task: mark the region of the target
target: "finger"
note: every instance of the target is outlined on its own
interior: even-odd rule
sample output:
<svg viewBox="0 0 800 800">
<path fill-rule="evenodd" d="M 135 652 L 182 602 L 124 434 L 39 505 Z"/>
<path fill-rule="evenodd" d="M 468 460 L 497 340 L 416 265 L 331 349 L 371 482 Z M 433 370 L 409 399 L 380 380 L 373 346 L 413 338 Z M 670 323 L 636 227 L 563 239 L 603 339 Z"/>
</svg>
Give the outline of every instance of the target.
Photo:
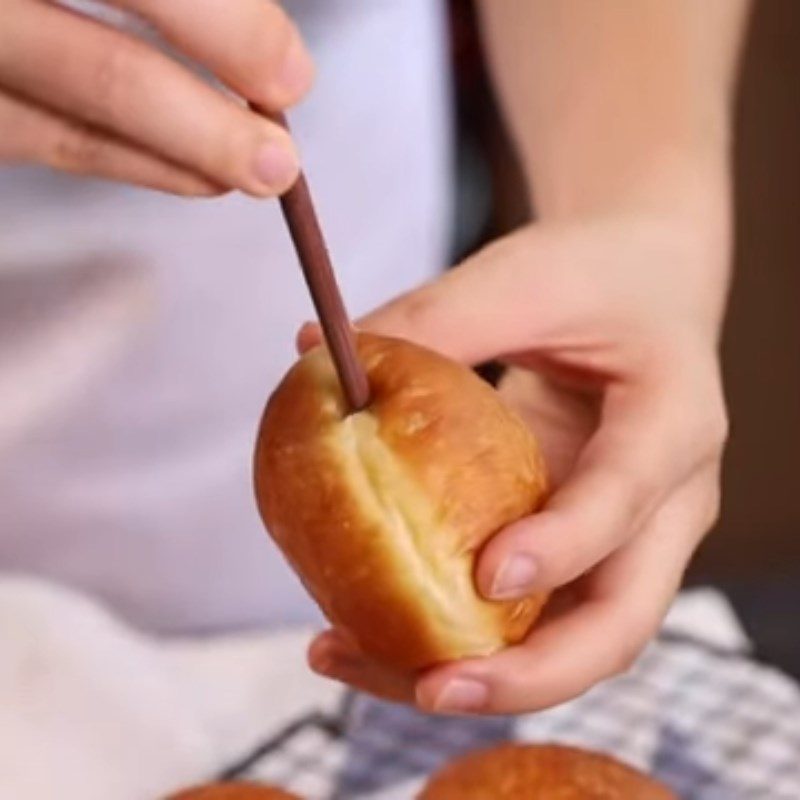
<svg viewBox="0 0 800 800">
<path fill-rule="evenodd" d="M 371 662 L 350 646 L 334 631 L 327 631 L 316 638 L 309 647 L 308 661 L 312 670 L 321 675 L 341 682 L 378 697 L 398 702 L 410 702 L 414 696 L 414 677 L 396 672 Z"/>
<path fill-rule="evenodd" d="M 504 403 L 535 431 L 552 486 L 561 486 L 574 469 L 581 452 L 598 427 L 601 398 L 587 393 L 581 394 L 548 379 L 538 373 L 511 366 L 506 369 L 497 386 L 497 390 Z"/>
<path fill-rule="evenodd" d="M 0 142 L 0 162 L 32 162 L 41 163 L 63 171 L 124 182 L 184 196 L 216 196 L 222 189 L 206 179 L 127 144 L 97 129 L 70 121 L 53 113 L 17 98 L 0 93 L 0 129 L 4 132 Z"/>
<path fill-rule="evenodd" d="M 297 334 L 295 343 L 298 354 L 302 355 L 306 352 L 322 342 L 322 332 L 318 323 L 307 322 L 302 325 Z"/>
<path fill-rule="evenodd" d="M 297 176 L 298 160 L 289 135 L 277 125 L 249 111 L 190 73 L 186 68 L 138 40 L 69 11 L 45 3 L 20 3 L 0 28 L 0 83 L 14 92 L 62 113 L 110 131 L 167 160 L 199 173 L 215 183 L 228 188 L 238 188 L 256 196 L 270 196 L 287 189 Z"/>
<path fill-rule="evenodd" d="M 296 336 L 295 344 L 298 354 L 302 355 L 309 350 L 322 343 L 324 339 L 321 327 L 318 323 L 310 322 L 306 322 L 300 328 Z M 354 332 L 357 329 L 353 328 Z"/>
<path fill-rule="evenodd" d="M 488 598 L 500 600 L 522 597 L 540 589 L 552 589 L 574 580 L 618 548 L 638 531 L 647 515 L 674 484 L 674 476 L 666 475 L 660 485 L 658 476 L 652 474 L 654 459 L 658 458 L 659 437 L 655 435 L 648 439 L 646 430 L 640 434 L 642 439 L 624 451 L 615 448 L 606 432 L 601 430 L 589 444 L 566 483 L 555 493 L 541 512 L 512 524 L 492 538 L 481 553 L 476 574 L 478 588 Z"/>
<path fill-rule="evenodd" d="M 709 522 L 709 490 L 705 481 L 676 494 L 654 518 L 642 536 L 615 555 L 592 576 L 582 601 L 572 610 L 534 631 L 525 643 L 488 658 L 457 662 L 431 671 L 418 682 L 416 694 L 420 708 L 441 713 L 518 713 L 544 709 L 578 696 L 598 682 L 627 670 L 659 627 L 681 581 L 687 562 Z"/>
<path fill-rule="evenodd" d="M 313 63 L 294 24 L 278 4 L 264 0 L 205 0 L 201 4 L 195 0 L 116 0 L 116 4 L 135 11 L 152 22 L 165 37 L 181 51 L 210 70 L 231 89 L 246 98 L 273 110 L 284 108 L 297 102 L 310 88 L 314 75 Z"/>
<path fill-rule="evenodd" d="M 698 447 L 688 426 L 682 404 L 674 402 L 678 392 L 660 382 L 652 385 L 610 387 L 599 427 L 580 456 L 572 472 L 539 513 L 514 523 L 493 537 L 481 554 L 476 574 L 477 583 L 481 592 L 490 599 L 509 599 L 522 597 L 534 591 L 562 586 L 577 578 L 635 536 L 653 511 L 697 468 Z"/>
<path fill-rule="evenodd" d="M 525 235 L 498 240 L 437 280 L 397 298 L 358 321 L 359 328 L 382 334 L 406 339 L 431 348 L 464 363 L 474 364 L 535 347 L 537 342 L 552 338 L 556 321 L 553 313 L 556 308 L 572 308 L 577 318 L 581 316 L 581 304 L 587 293 L 575 282 L 574 273 L 561 264 L 565 258 L 554 236 L 532 228 Z M 547 289 L 539 290 L 537 264 L 547 264 Z M 520 302 L 521 293 L 526 301 Z"/>
</svg>

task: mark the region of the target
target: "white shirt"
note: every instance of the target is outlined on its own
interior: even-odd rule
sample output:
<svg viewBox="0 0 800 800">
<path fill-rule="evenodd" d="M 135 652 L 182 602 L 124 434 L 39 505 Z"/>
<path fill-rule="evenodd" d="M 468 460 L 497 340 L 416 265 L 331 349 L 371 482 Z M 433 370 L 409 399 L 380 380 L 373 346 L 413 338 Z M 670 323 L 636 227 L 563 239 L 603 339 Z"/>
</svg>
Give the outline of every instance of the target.
<svg viewBox="0 0 800 800">
<path fill-rule="evenodd" d="M 196 631 L 300 621 L 314 614 L 313 607 L 265 533 L 256 513 L 251 486 L 251 460 L 256 428 L 266 398 L 292 360 L 294 333 L 313 314 L 277 204 L 233 195 L 221 199 L 189 201 L 98 181 L 80 180 L 33 167 L 0 167 L 0 569 L 45 575 L 100 596 L 133 622 L 158 631 Z M 350 311 L 356 315 L 433 276 L 445 265 L 449 223 L 448 82 L 442 7 L 432 0 L 299 0 L 284 4 L 298 22 L 319 66 L 315 90 L 290 117 Z"/>
</svg>

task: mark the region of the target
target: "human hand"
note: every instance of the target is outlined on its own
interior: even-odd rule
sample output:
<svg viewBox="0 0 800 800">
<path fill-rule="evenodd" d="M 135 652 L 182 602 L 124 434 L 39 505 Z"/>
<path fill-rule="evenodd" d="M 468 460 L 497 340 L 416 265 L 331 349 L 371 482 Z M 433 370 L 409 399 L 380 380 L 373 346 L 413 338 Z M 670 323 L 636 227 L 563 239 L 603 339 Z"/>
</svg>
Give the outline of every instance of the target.
<svg viewBox="0 0 800 800">
<path fill-rule="evenodd" d="M 58 5 L 30 0 L 0 0 L 0 162 L 37 162 L 65 171 L 113 179 L 182 195 L 211 195 L 236 188 L 259 198 L 279 194 L 291 185 L 298 173 L 298 159 L 289 135 L 278 126 L 198 77 L 184 65 L 140 39 Z M 169 0 L 107 0 L 111 4 L 146 19 L 179 54 L 209 72 L 231 92 L 272 112 L 296 103 L 310 87 L 314 68 L 294 25 L 277 4 L 260 0 Z"/>
<path fill-rule="evenodd" d="M 694 221 L 657 213 L 619 214 L 604 218 L 530 226 L 486 248 L 438 281 L 393 302 L 361 321 L 362 328 L 415 340 L 470 365 L 498 357 L 515 366 L 503 388 L 510 402 L 532 422 L 557 486 L 544 510 L 499 532 L 482 552 L 476 572 L 477 587 L 488 598 L 514 598 L 540 588 L 557 589 L 544 618 L 523 643 L 487 658 L 448 663 L 418 675 L 401 675 L 369 662 L 340 631 L 325 632 L 312 645 L 308 658 L 314 670 L 376 694 L 416 702 L 425 710 L 450 713 L 513 713 L 540 709 L 573 698 L 601 680 L 625 670 L 658 629 L 694 549 L 717 516 L 720 460 L 727 427 L 716 350 L 727 279 L 726 239 L 698 231 Z M 315 336 L 307 329 L 300 334 L 301 349 Z"/>
</svg>

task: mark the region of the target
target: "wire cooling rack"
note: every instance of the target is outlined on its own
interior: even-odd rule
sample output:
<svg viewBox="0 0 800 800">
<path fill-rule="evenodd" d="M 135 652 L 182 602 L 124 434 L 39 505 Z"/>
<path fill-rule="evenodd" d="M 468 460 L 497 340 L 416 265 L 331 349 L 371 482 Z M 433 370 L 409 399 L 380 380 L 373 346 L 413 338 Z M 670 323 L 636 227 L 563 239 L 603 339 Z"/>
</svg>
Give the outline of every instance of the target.
<svg viewBox="0 0 800 800">
<path fill-rule="evenodd" d="M 629 674 L 600 685 L 582 697 L 552 710 L 516 718 L 447 718 L 426 716 L 412 709 L 348 693 L 334 712 L 308 714 L 266 738 L 262 744 L 224 772 L 223 779 L 244 779 L 280 785 L 310 800 L 412 800 L 431 772 L 463 752 L 509 739 L 564 742 L 609 753 L 650 772 L 670 786 L 684 800 L 800 800 L 800 686 L 779 671 L 751 660 L 746 654 L 721 650 L 687 637 L 664 634 L 645 653 Z"/>
</svg>

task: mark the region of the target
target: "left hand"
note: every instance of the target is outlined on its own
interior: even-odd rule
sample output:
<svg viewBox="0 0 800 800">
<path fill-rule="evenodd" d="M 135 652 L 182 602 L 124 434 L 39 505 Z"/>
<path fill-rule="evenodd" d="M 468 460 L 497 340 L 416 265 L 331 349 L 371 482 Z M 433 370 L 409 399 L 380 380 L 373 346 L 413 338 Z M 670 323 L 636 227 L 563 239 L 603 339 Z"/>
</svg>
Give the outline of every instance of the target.
<svg viewBox="0 0 800 800">
<path fill-rule="evenodd" d="M 339 631 L 324 632 L 311 646 L 309 660 L 315 671 L 381 696 L 416 702 L 423 710 L 450 713 L 513 713 L 537 710 L 573 698 L 601 680 L 626 670 L 656 631 L 679 586 L 689 558 L 715 518 L 718 505 L 719 468 L 726 424 L 715 349 L 725 290 L 727 253 L 724 240 L 707 235 L 694 221 L 645 211 L 574 222 L 532 225 L 483 250 L 438 281 L 389 304 L 360 323 L 364 329 L 414 340 L 469 364 L 499 357 L 523 369 L 511 373 L 502 388 L 510 402 L 530 420 L 542 446 L 557 489 L 542 511 L 499 532 L 484 549 L 476 569 L 477 588 L 487 597 L 515 598 L 538 588 L 557 589 L 544 617 L 524 642 L 491 656 L 444 664 L 421 675 L 398 674 L 371 662 Z M 309 344 L 309 332 L 300 335 L 301 349 Z"/>
</svg>

